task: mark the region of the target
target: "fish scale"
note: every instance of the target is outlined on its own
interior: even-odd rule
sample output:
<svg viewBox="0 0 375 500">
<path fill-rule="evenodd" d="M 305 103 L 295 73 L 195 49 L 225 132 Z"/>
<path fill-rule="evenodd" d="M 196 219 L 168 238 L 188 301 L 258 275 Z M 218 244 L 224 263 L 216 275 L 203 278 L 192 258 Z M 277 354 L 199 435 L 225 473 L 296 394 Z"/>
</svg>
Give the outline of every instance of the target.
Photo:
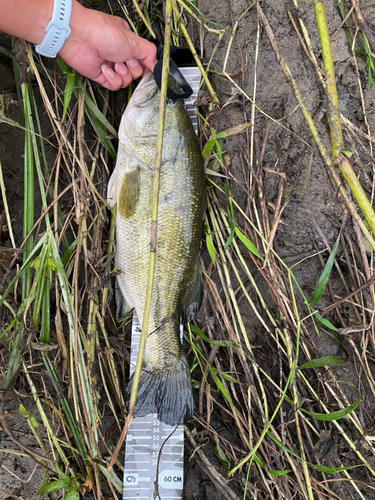
<svg viewBox="0 0 375 500">
<path fill-rule="evenodd" d="M 175 161 L 172 169 L 164 162 L 162 169 L 160 185 L 160 198 L 158 218 L 158 232 L 153 294 L 149 324 L 149 332 L 156 332 L 164 320 L 182 308 L 187 289 L 192 292 L 196 284 L 193 277 L 199 273 L 199 262 L 198 255 L 203 213 L 199 213 L 199 221 L 191 222 L 192 212 L 197 210 L 191 202 L 192 210 L 186 210 L 186 193 L 194 189 L 187 173 L 182 182 L 180 172 L 183 162 Z M 136 310 L 141 324 L 143 320 L 143 313 L 147 284 L 147 271 L 149 259 L 149 243 L 151 211 L 151 188 L 137 207 L 132 218 L 121 222 L 117 229 L 117 241 L 128 239 L 131 233 L 133 242 L 127 251 L 120 252 L 117 250 L 116 265 L 126 277 L 125 288 L 129 303 Z M 168 353 L 161 342 L 161 336 L 168 336 L 169 351 L 176 354 L 180 350 L 179 333 L 179 321 L 166 326 L 162 334 L 152 333 L 146 344 L 146 357 L 152 351 L 152 364 L 163 368 L 163 362 Z M 152 186 L 153 172 L 148 169 L 141 171 L 140 178 L 141 186 Z M 193 270 L 193 276 L 186 275 Z M 175 245 L 178 238 L 179 245 Z"/>
</svg>

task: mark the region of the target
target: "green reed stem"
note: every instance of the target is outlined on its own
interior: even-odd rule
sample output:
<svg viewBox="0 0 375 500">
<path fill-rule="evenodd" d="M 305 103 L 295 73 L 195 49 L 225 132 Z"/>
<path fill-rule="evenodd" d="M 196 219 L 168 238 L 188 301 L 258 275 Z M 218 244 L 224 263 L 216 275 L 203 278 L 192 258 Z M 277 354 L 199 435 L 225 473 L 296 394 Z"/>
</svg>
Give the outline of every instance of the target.
<svg viewBox="0 0 375 500">
<path fill-rule="evenodd" d="M 194 45 L 190 37 L 186 27 L 182 20 L 179 16 L 179 12 L 176 5 L 173 3 L 173 8 L 174 12 L 179 19 L 179 25 L 182 32 L 185 38 L 189 48 L 200 71 L 206 85 L 211 98 L 214 104 L 219 104 L 219 101 L 206 73 L 197 53 L 196 52 Z"/>
<path fill-rule="evenodd" d="M 156 35 L 153 30 L 150 24 L 144 15 L 138 4 L 139 3 L 135 0 L 133 0 L 133 5 L 137 12 L 140 17 L 150 33 L 154 39 L 156 39 Z"/>
<path fill-rule="evenodd" d="M 375 213 L 348 159 L 342 154 L 343 146 L 343 140 L 341 128 L 340 117 L 335 79 L 334 69 L 329 32 L 323 4 L 320 0 L 314 0 L 316 21 L 318 27 L 323 57 L 326 85 L 327 109 L 331 138 L 332 152 L 333 158 L 345 179 L 363 214 L 374 236 L 375 236 Z"/>
<path fill-rule="evenodd" d="M 32 120 L 29 96 L 29 88 L 30 84 L 24 82 L 21 87 L 24 106 L 25 126 L 26 130 L 25 135 L 24 166 L 24 206 L 23 229 L 23 237 L 26 238 L 33 226 L 34 222 L 34 168 L 32 142 L 30 128 L 30 124 Z M 28 296 L 31 286 L 32 270 L 28 269 L 23 277 L 22 286 L 22 299 L 24 299 Z M 24 259 L 27 259 L 33 248 L 33 235 L 30 235 L 23 248 L 24 250 Z"/>
<path fill-rule="evenodd" d="M 157 220 L 159 199 L 160 173 L 162 156 L 163 138 L 166 109 L 166 102 L 168 78 L 170 49 L 172 14 L 172 0 L 166 0 L 164 48 L 161 90 L 159 114 L 159 123 L 153 185 L 151 227 L 150 252 L 147 291 L 143 321 L 136 366 L 134 374 L 129 406 L 129 412 L 126 420 L 125 425 L 107 470 L 111 470 L 116 459 L 121 446 L 131 422 L 137 394 L 144 350 L 148 330 L 152 296 L 156 253 L 157 233 Z"/>
<path fill-rule="evenodd" d="M 288 82 L 291 87 L 315 142 L 324 161 L 331 176 L 338 187 L 341 195 L 353 218 L 359 225 L 363 234 L 369 242 L 375 251 L 375 242 L 371 233 L 367 228 L 357 211 L 353 201 L 347 192 L 347 190 L 343 184 L 341 179 L 336 170 L 333 162 L 325 147 L 324 143 L 320 136 L 306 105 L 293 76 L 285 60 L 280 53 L 274 35 L 260 6 L 258 4 L 257 9 L 258 13 L 264 25 L 268 36 L 275 52 L 277 59 L 283 70 Z"/>
<path fill-rule="evenodd" d="M 171 0 L 166 3 L 166 22 L 164 44 L 164 52 L 162 72 L 162 78 L 161 93 L 159 115 L 159 122 L 157 148 L 155 163 L 153 187 L 151 228 L 150 253 L 148 279 L 145 309 L 136 367 L 133 380 L 133 384 L 130 399 L 130 409 L 129 414 L 133 410 L 135 403 L 145 342 L 148 331 L 149 319 L 151 304 L 154 275 L 157 235 L 157 220 L 159 199 L 160 177 L 161 162 L 162 158 L 163 137 L 166 109 L 167 83 L 169 67 L 170 40 L 171 36 L 171 19 L 172 13 Z"/>
</svg>

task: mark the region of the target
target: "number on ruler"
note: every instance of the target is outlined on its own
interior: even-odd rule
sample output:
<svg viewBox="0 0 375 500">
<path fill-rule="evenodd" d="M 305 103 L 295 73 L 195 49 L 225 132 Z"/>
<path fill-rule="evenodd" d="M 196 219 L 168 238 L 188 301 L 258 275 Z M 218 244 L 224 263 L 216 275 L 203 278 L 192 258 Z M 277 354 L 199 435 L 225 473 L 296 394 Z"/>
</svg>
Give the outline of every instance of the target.
<svg viewBox="0 0 375 500">
<path fill-rule="evenodd" d="M 126 472 L 124 478 L 124 484 L 138 485 L 138 477 L 139 477 L 138 473 L 132 473 Z"/>
<path fill-rule="evenodd" d="M 164 470 L 159 476 L 159 484 L 165 489 L 182 489 L 183 484 L 182 471 L 183 470 L 178 470 L 174 469 L 176 470 Z"/>
</svg>

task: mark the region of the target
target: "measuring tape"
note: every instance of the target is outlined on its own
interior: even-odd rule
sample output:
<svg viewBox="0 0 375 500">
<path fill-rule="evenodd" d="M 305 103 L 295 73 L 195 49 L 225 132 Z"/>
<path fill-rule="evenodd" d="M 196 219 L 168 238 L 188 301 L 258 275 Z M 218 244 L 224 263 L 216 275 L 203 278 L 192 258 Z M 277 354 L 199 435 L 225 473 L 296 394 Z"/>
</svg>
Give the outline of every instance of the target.
<svg viewBox="0 0 375 500">
<path fill-rule="evenodd" d="M 184 425 L 170 426 L 160 422 L 156 414 L 143 417 L 133 417 L 126 439 L 124 477 L 123 500 L 154 500 L 159 498 L 163 500 L 171 499 L 176 500 L 182 500 L 183 484 L 184 444 Z M 198 126 L 194 103 L 197 97 L 200 81 L 200 70 L 195 66 L 189 67 L 180 67 L 179 70 L 193 89 L 193 93 L 191 97 L 185 100 L 185 106 L 197 134 Z M 133 373 L 136 365 L 141 329 L 136 313 L 133 314 L 132 329 L 130 367 L 130 377 Z M 182 325 L 181 327 L 181 342 L 182 340 Z"/>
</svg>

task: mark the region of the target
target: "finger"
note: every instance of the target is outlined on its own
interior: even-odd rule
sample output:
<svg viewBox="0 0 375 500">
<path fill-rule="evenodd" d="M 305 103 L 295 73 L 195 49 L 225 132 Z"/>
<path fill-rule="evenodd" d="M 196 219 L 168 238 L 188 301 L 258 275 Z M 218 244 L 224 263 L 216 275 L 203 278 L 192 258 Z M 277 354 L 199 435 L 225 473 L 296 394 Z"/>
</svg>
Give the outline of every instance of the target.
<svg viewBox="0 0 375 500">
<path fill-rule="evenodd" d="M 157 61 L 156 57 L 157 53 L 156 45 L 149 41 L 136 35 L 132 32 L 130 32 L 129 35 L 132 49 L 133 57 L 141 61 L 142 61 L 143 65 L 152 71 Z"/>
<path fill-rule="evenodd" d="M 156 56 L 156 54 L 152 53 L 145 57 L 147 58 L 141 59 L 141 61 L 143 65 L 146 69 L 146 73 L 149 70 L 153 72 L 157 61 Z"/>
<path fill-rule="evenodd" d="M 122 76 L 118 74 L 111 68 L 104 64 L 100 67 L 102 72 L 95 80 L 102 85 L 102 86 L 111 90 L 119 90 L 123 85 L 123 81 Z"/>
<path fill-rule="evenodd" d="M 127 59 L 126 64 L 128 69 L 131 73 L 133 77 L 134 80 L 142 76 L 143 72 L 143 68 L 142 64 L 138 61 L 138 59 L 133 58 L 128 60 Z"/>
<path fill-rule="evenodd" d="M 133 79 L 133 75 L 132 74 L 124 63 L 117 63 L 114 65 L 114 69 L 122 78 L 123 83 L 122 84 L 122 88 L 129 86 Z"/>
</svg>

